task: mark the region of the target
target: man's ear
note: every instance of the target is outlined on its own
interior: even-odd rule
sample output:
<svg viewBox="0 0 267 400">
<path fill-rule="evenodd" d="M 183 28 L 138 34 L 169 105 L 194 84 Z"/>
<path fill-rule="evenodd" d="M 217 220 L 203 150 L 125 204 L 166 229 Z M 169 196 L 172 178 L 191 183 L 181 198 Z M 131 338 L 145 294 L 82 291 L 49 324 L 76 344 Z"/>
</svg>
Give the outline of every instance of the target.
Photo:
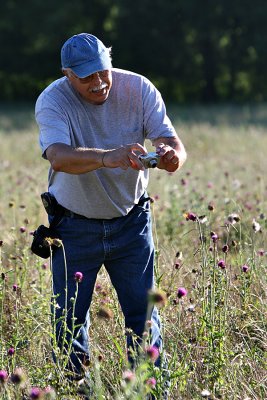
<svg viewBox="0 0 267 400">
<path fill-rule="evenodd" d="M 62 69 L 62 71 L 63 75 L 65 75 L 68 79 L 71 75 L 70 72 L 68 70 Z"/>
</svg>

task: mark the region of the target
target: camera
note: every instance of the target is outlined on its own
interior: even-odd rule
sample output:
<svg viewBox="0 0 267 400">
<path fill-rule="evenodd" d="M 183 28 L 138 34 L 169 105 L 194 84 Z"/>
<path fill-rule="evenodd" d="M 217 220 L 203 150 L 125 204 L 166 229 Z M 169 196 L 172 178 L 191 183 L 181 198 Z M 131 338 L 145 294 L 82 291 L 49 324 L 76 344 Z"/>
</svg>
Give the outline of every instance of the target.
<svg viewBox="0 0 267 400">
<path fill-rule="evenodd" d="M 146 169 L 149 168 L 153 168 L 157 167 L 158 163 L 159 163 L 160 157 L 156 152 L 149 152 L 148 154 L 144 155 L 143 154 L 139 156 L 139 159 L 142 163 Z"/>
<path fill-rule="evenodd" d="M 60 239 L 59 234 L 54 230 L 50 227 L 49 228 L 44 226 L 45 225 L 41 225 L 34 231 L 33 235 L 33 239 L 31 247 L 31 251 L 35 254 L 42 258 L 47 259 L 50 255 L 50 246 L 52 250 L 56 248 L 56 246 L 52 245 L 54 244 L 50 245 L 48 238 L 53 239 Z"/>
</svg>

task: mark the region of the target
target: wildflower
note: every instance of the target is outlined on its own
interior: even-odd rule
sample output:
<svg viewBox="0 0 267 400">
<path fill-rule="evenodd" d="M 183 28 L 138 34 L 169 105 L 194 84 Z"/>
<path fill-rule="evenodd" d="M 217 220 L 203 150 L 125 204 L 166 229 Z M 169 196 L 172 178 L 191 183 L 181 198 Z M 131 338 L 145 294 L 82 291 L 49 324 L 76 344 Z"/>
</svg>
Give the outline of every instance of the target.
<svg viewBox="0 0 267 400">
<path fill-rule="evenodd" d="M 62 241 L 58 238 L 46 238 L 46 241 L 47 239 L 49 245 L 52 246 L 58 247 L 58 248 L 62 246 Z"/>
<path fill-rule="evenodd" d="M 123 378 L 126 383 L 129 383 L 134 381 L 136 377 L 135 376 L 134 372 L 130 371 L 131 370 L 127 370 L 123 372 Z"/>
<path fill-rule="evenodd" d="M 40 399 L 42 395 L 42 393 L 40 389 L 36 387 L 33 387 L 30 392 L 30 399 Z"/>
<path fill-rule="evenodd" d="M 7 381 L 8 377 L 8 373 L 4 370 L 0 370 L 0 384 L 3 384 Z"/>
<path fill-rule="evenodd" d="M 233 213 L 229 215 L 227 219 L 228 219 L 228 223 L 229 221 L 233 226 L 236 223 L 240 221 L 240 216 L 238 215 L 239 214 Z"/>
<path fill-rule="evenodd" d="M 26 229 L 23 225 L 21 228 L 20 226 L 20 231 L 21 233 L 25 233 L 26 231 Z"/>
<path fill-rule="evenodd" d="M 206 219 L 208 218 L 204 215 L 198 217 L 199 222 L 203 224 L 207 222 L 208 219 Z"/>
<path fill-rule="evenodd" d="M 97 282 L 95 286 L 96 293 L 97 292 L 101 292 L 102 288 L 102 285 L 101 284 Z"/>
<path fill-rule="evenodd" d="M 238 246 L 238 242 L 234 240 L 233 239 L 231 243 L 232 247 L 236 248 Z"/>
<path fill-rule="evenodd" d="M 214 211 L 215 207 L 213 203 L 211 201 L 208 205 L 208 210 L 210 211 Z"/>
<path fill-rule="evenodd" d="M 83 279 L 83 273 L 81 272 L 77 272 L 74 274 L 74 278 L 76 282 L 81 283 Z"/>
<path fill-rule="evenodd" d="M 217 265 L 222 269 L 225 269 L 226 265 L 224 260 L 222 259 L 219 260 Z"/>
<path fill-rule="evenodd" d="M 18 289 L 18 285 L 16 284 L 14 284 L 13 287 L 12 287 L 14 292 L 16 292 Z"/>
<path fill-rule="evenodd" d="M 261 232 L 261 227 L 259 223 L 254 219 L 253 219 L 252 223 L 252 227 L 255 233 L 256 232 Z"/>
<path fill-rule="evenodd" d="M 178 260 L 182 260 L 183 256 L 183 253 L 181 251 L 177 251 L 176 254 L 177 261 Z"/>
<path fill-rule="evenodd" d="M 195 305 L 194 304 L 190 304 L 188 308 L 188 311 L 192 313 L 195 312 Z"/>
<path fill-rule="evenodd" d="M 154 362 L 158 358 L 159 354 L 159 349 L 155 346 L 147 346 L 145 350 L 147 355 L 150 360 Z"/>
<path fill-rule="evenodd" d="M 55 400 L 56 398 L 56 394 L 55 390 L 51 387 L 50 386 L 46 387 L 43 391 L 44 397 L 44 399 L 49 400 Z"/>
<path fill-rule="evenodd" d="M 218 240 L 218 236 L 215 232 L 211 232 L 210 235 L 213 242 L 214 243 L 216 243 Z"/>
<path fill-rule="evenodd" d="M 227 253 L 229 250 L 229 246 L 226 244 L 222 247 L 222 251 L 225 253 Z"/>
<path fill-rule="evenodd" d="M 211 394 L 207 389 L 205 389 L 201 392 L 201 396 L 205 398 L 209 397 Z"/>
<path fill-rule="evenodd" d="M 259 256 L 264 256 L 266 253 L 264 249 L 259 249 L 257 253 Z"/>
<path fill-rule="evenodd" d="M 245 264 L 242 266 L 242 271 L 246 273 L 249 269 L 249 266 Z"/>
<path fill-rule="evenodd" d="M 150 388 L 154 389 L 156 385 L 156 379 L 154 377 L 150 377 L 152 378 L 147 379 L 146 383 Z"/>
<path fill-rule="evenodd" d="M 101 354 L 99 354 L 98 357 L 97 357 L 99 362 L 102 362 L 104 360 L 104 356 Z"/>
<path fill-rule="evenodd" d="M 167 300 L 167 296 L 165 292 L 159 289 L 153 289 L 148 292 L 148 300 L 150 303 L 159 305 L 163 306 L 166 304 Z"/>
<path fill-rule="evenodd" d="M 146 326 L 149 328 L 151 328 L 153 325 L 153 321 L 151 320 L 147 320 L 146 322 Z"/>
<path fill-rule="evenodd" d="M 12 374 L 11 375 L 10 379 L 12 383 L 16 385 L 20 385 L 24 383 L 26 379 L 26 376 L 22 368 L 16 368 Z"/>
<path fill-rule="evenodd" d="M 106 319 L 111 319 L 113 316 L 112 310 L 106 307 L 100 307 L 97 313 L 97 315 L 99 318 Z"/>
<path fill-rule="evenodd" d="M 197 218 L 196 214 L 191 212 L 188 212 L 184 214 L 185 217 L 187 221 L 191 220 L 192 221 L 196 221 L 197 219 Z"/>
<path fill-rule="evenodd" d="M 9 348 L 7 353 L 8 353 L 9 356 L 13 356 L 15 352 L 15 350 L 12 346 L 11 348 Z"/>
<path fill-rule="evenodd" d="M 179 289 L 178 287 L 177 294 L 178 298 L 181 298 L 187 295 L 187 291 L 184 287 L 180 287 Z"/>
</svg>

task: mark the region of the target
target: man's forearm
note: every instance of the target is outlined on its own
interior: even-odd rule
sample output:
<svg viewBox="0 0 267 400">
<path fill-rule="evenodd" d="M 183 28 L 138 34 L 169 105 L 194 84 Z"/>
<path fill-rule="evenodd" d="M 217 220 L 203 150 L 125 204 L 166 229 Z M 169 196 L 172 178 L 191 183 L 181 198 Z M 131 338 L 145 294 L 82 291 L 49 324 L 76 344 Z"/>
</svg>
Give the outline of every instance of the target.
<svg viewBox="0 0 267 400">
<path fill-rule="evenodd" d="M 99 149 L 75 148 L 62 143 L 57 143 L 52 145 L 46 150 L 46 154 L 47 158 L 50 162 L 53 169 L 58 172 L 65 172 L 71 174 L 81 174 L 89 172 L 104 166 L 103 165 L 103 159 L 104 151 Z"/>
</svg>

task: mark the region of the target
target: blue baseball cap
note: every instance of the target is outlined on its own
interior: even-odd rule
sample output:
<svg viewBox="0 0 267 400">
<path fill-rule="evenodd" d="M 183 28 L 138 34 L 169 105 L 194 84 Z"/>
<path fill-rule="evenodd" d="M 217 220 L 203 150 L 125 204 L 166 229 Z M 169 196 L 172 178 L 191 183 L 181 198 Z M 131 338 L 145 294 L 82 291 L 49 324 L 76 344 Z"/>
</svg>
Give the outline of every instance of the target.
<svg viewBox="0 0 267 400">
<path fill-rule="evenodd" d="M 61 52 L 61 60 L 62 68 L 70 68 L 79 78 L 83 78 L 88 76 L 96 72 L 113 68 L 112 67 L 110 53 L 110 52 L 98 38 L 91 34 L 85 33 L 81 33 L 71 37 L 66 41 L 62 47 Z"/>
</svg>

